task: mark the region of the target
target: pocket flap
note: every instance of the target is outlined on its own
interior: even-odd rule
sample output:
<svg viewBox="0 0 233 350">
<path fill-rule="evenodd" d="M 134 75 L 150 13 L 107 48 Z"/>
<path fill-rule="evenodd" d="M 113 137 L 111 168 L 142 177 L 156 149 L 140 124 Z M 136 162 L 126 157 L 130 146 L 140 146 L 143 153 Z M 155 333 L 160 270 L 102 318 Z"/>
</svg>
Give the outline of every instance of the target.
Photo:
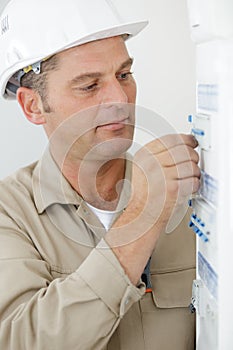
<svg viewBox="0 0 233 350">
<path fill-rule="evenodd" d="M 157 307 L 162 308 L 188 307 L 191 301 L 192 291 L 192 282 L 195 278 L 195 268 L 184 270 L 158 274 L 151 274 L 151 280 L 153 288 L 153 298 L 155 303 Z"/>
</svg>

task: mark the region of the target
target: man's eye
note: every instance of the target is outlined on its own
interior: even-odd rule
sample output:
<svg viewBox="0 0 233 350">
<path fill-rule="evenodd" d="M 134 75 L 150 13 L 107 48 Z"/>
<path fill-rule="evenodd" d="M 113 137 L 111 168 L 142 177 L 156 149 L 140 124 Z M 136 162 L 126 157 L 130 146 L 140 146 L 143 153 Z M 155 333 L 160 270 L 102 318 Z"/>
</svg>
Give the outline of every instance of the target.
<svg viewBox="0 0 233 350">
<path fill-rule="evenodd" d="M 132 72 L 124 72 L 126 73 L 122 73 L 118 75 L 118 78 L 121 80 L 126 80 L 134 73 Z"/>
<path fill-rule="evenodd" d="M 93 84 L 80 88 L 82 91 L 87 91 L 87 92 L 95 90 L 97 87 L 97 83 L 93 83 Z"/>
</svg>

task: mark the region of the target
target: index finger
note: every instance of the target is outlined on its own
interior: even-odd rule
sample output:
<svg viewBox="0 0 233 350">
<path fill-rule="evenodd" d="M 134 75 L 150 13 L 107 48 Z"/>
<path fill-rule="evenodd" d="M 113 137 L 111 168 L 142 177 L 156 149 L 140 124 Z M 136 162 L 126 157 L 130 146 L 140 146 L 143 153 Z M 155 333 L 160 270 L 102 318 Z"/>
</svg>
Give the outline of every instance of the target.
<svg viewBox="0 0 233 350">
<path fill-rule="evenodd" d="M 190 147 L 195 148 L 199 145 L 196 139 L 193 135 L 189 134 L 168 134 L 152 141 L 146 145 L 144 146 L 147 148 L 153 153 L 155 154 L 159 154 L 160 153 L 181 145 L 189 146 Z"/>
</svg>

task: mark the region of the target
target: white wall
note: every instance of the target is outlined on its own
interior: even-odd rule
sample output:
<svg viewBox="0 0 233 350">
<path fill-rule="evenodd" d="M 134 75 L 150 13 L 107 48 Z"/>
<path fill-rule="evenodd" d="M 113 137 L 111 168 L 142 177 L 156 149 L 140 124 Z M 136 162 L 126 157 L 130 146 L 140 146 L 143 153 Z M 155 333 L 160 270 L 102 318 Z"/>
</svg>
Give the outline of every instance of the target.
<svg viewBox="0 0 233 350">
<path fill-rule="evenodd" d="M 186 0 L 114 0 L 116 5 L 126 16 L 130 15 L 133 18 L 149 19 L 150 24 L 139 36 L 129 41 L 128 46 L 131 54 L 135 59 L 134 71 L 138 86 L 138 104 L 153 110 L 167 119 L 179 131 L 188 132 L 187 115 L 195 111 L 195 59 L 194 46 L 190 38 L 186 5 Z M 1 120 L 0 137 L 0 179 L 18 168 L 36 160 L 44 150 L 46 143 L 46 139 L 41 128 L 32 125 L 26 121 L 16 103 L 0 100 L 0 116 Z M 8 1 L 0 0 L 0 11 Z"/>
<path fill-rule="evenodd" d="M 16 102 L 7 102 L 0 98 L 0 179 L 3 178 L 10 173 L 23 166 L 32 162 L 38 158 L 44 149 L 46 144 L 46 138 L 41 128 L 34 126 L 28 122 L 26 120 Z M 0 12 L 8 1 L 9 0 L 0 0 Z"/>
</svg>

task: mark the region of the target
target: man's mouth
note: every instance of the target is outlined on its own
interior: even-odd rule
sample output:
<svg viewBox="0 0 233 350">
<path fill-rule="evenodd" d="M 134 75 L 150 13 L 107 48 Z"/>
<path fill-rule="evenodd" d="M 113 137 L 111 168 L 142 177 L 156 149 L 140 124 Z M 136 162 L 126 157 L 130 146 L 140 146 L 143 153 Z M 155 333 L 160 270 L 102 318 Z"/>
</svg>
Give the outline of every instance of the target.
<svg viewBox="0 0 233 350">
<path fill-rule="evenodd" d="M 126 118 L 120 121 L 112 121 L 114 122 L 104 124 L 97 127 L 97 129 L 107 130 L 112 131 L 119 130 L 124 128 L 127 123 L 128 125 L 128 118 Z"/>
</svg>

